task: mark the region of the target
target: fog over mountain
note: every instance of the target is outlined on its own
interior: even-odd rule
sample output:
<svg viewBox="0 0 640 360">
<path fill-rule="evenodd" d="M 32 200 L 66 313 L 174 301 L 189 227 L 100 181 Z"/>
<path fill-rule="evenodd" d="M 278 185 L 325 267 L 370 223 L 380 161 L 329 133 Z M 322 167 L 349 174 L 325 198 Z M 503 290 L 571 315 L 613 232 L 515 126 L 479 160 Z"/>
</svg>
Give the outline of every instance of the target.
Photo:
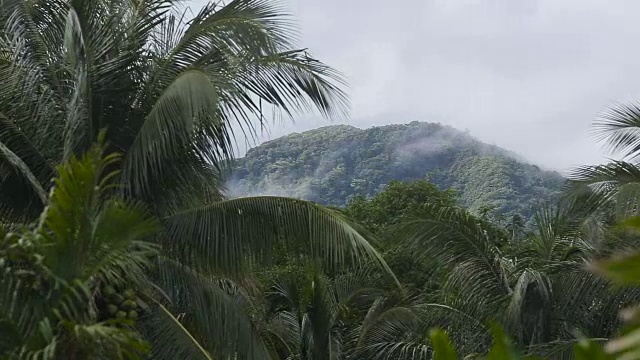
<svg viewBox="0 0 640 360">
<path fill-rule="evenodd" d="M 382 190 L 393 180 L 410 181 L 427 178 L 442 189 L 455 189 L 459 203 L 472 211 L 491 208 L 504 215 L 517 214 L 530 217 L 539 206 L 556 198 L 565 180 L 559 174 L 528 163 L 512 152 L 479 141 L 468 133 L 438 123 L 412 122 L 407 124 L 361 129 L 345 125 L 328 126 L 300 133 L 294 133 L 265 143 L 248 151 L 245 157 L 237 160 L 234 174 L 227 180 L 227 195 L 234 197 L 265 195 L 296 197 L 330 205 L 344 206 L 358 195 L 370 197 Z"/>
<path fill-rule="evenodd" d="M 301 42 L 315 56 L 344 73 L 349 81 L 348 93 L 352 101 L 351 119 L 339 122 L 361 127 L 418 121 L 439 122 L 463 129 L 482 140 L 514 151 L 534 162 L 561 170 L 577 165 L 602 161 L 606 155 L 589 135 L 590 124 L 603 108 L 615 101 L 628 99 L 639 94 L 640 72 L 634 44 L 640 37 L 640 27 L 636 26 L 640 1 L 626 0 L 403 0 L 401 6 L 392 1 L 373 2 L 362 0 L 287 0 L 282 3 L 294 14 L 301 33 Z M 286 134 L 331 124 L 314 116 L 296 118 L 296 125 L 280 124 L 261 136 L 262 141 Z M 193 1 L 189 5 L 195 9 L 205 2 Z"/>
</svg>

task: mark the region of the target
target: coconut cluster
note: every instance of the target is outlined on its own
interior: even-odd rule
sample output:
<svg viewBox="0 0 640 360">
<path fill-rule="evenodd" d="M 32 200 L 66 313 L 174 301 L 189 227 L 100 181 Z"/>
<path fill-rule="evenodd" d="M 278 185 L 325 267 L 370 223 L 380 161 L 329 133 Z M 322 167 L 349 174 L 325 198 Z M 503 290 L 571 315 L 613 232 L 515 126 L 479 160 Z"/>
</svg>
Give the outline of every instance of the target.
<svg viewBox="0 0 640 360">
<path fill-rule="evenodd" d="M 105 310 L 109 317 L 119 319 L 128 319 L 133 321 L 137 320 L 138 316 L 139 305 L 136 300 L 137 299 L 136 292 L 132 289 L 128 288 L 121 291 L 110 285 L 103 286 L 102 293 L 105 304 Z"/>
<path fill-rule="evenodd" d="M 47 271 L 43 271 L 42 263 L 43 257 L 37 253 L 33 240 L 19 235 L 15 233 L 8 233 L 4 239 L 0 239 L 0 268 L 1 276 L 12 273 L 26 283 L 31 285 L 31 289 L 44 293 L 46 290 L 46 281 L 48 277 Z M 38 240 L 36 236 L 35 240 Z"/>
</svg>

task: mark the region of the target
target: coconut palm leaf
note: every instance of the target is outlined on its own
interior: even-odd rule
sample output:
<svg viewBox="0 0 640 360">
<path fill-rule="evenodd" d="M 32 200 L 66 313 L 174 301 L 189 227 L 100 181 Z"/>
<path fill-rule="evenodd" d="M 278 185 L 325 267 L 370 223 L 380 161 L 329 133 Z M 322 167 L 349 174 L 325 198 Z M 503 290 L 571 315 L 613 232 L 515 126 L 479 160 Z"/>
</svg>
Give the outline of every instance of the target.
<svg viewBox="0 0 640 360">
<path fill-rule="evenodd" d="M 115 154 L 103 156 L 102 144 L 93 148 L 80 159 L 73 157 L 63 166 L 58 167 L 59 174 L 49 199 L 50 203 L 42 215 L 39 224 L 40 243 L 46 249 L 44 263 L 57 276 L 68 281 L 72 279 L 88 279 L 99 275 L 108 278 L 127 274 L 128 279 L 135 283 L 140 282 L 145 278 L 144 270 L 149 258 L 159 250 L 155 245 L 141 241 L 159 230 L 158 224 L 142 204 L 107 199 L 108 194 L 114 190 L 113 180 L 118 173 L 104 174 L 107 168 L 118 162 L 119 156 Z M 111 269 L 105 272 L 104 268 Z"/>
<path fill-rule="evenodd" d="M 200 359 L 211 360 L 213 358 L 196 339 L 192 337 L 190 333 L 171 312 L 159 303 L 155 303 L 150 309 L 150 313 L 143 318 L 143 330 L 152 343 L 161 345 L 152 347 L 152 357 L 155 359 L 172 359 L 176 357 L 183 359 Z"/>
<path fill-rule="evenodd" d="M 515 334 L 517 338 L 528 342 L 528 344 L 535 344 L 545 342 L 550 338 L 549 320 L 550 314 L 553 308 L 553 295 L 552 282 L 545 273 L 531 269 L 527 269 L 520 274 L 514 287 L 514 291 L 510 299 L 506 318 L 509 322 L 509 326 L 511 333 Z"/>
<path fill-rule="evenodd" d="M 622 161 L 614 161 L 604 165 L 576 168 L 571 175 L 569 183 L 570 187 L 573 191 L 586 191 L 583 189 L 588 188 L 590 195 L 585 200 L 601 207 L 607 206 L 607 204 L 615 204 L 616 209 L 619 217 L 632 216 L 637 213 L 637 205 L 640 194 L 640 169 L 634 164 Z"/>
<path fill-rule="evenodd" d="M 156 104 L 148 109 L 150 114 L 137 136 L 141 140 L 159 136 L 150 133 L 145 135 L 145 129 L 162 129 L 147 124 L 147 120 L 158 125 L 153 114 L 160 105 L 166 111 L 179 112 L 175 106 L 205 110 L 214 117 L 201 117 L 199 125 L 210 140 L 195 148 L 199 156 L 217 161 L 221 155 L 231 155 L 230 136 L 218 131 L 219 136 L 212 135 L 214 129 L 224 129 L 237 120 L 244 133 L 250 135 L 256 132 L 252 121 L 259 120 L 261 126 L 265 115 L 260 103 L 264 101 L 290 114 L 294 109 L 308 109 L 306 98 L 328 116 L 345 108 L 345 97 L 341 90 L 332 82 L 341 81 L 339 74 L 306 55 L 299 55 L 290 49 L 293 32 L 277 3 L 260 0 L 236 0 L 222 7 L 212 3 L 205 7 L 180 30 L 180 24 L 184 16 L 170 18 L 158 28 L 153 64 L 145 83 L 143 95 L 147 102 Z M 202 84 L 209 90 L 203 94 L 199 102 L 202 106 L 190 107 L 180 102 L 163 105 L 157 101 L 167 102 L 162 92 L 175 93 L 176 82 L 184 73 L 194 69 L 202 72 Z M 154 145 L 153 152 L 147 155 L 131 148 L 131 157 L 138 160 L 130 168 L 135 169 L 140 161 L 147 161 L 152 153 L 165 154 L 175 150 L 175 142 L 182 139 L 184 131 L 179 131 L 175 140 L 161 141 Z M 137 187 L 161 171 L 157 157 L 152 166 L 138 168 Z M 164 126 L 188 130 L 192 121 L 185 117 L 165 117 Z M 193 132 L 190 136 L 192 147 L 194 137 Z M 152 151 L 147 147 L 141 146 L 147 152 Z"/>
<path fill-rule="evenodd" d="M 30 189 L 37 197 L 39 201 L 43 204 L 46 202 L 46 194 L 44 190 L 35 175 L 31 171 L 27 164 L 18 156 L 2 143 L 0 143 L 0 158 L 5 168 L 8 167 L 12 168 L 4 170 L 9 173 L 4 176 L 5 178 L 15 176 L 26 180 L 27 184 Z"/>
<path fill-rule="evenodd" d="M 319 275 L 318 269 L 313 267 L 302 270 L 271 280 L 264 300 L 253 302 L 264 308 L 264 312 L 258 310 L 256 319 L 263 338 L 277 358 L 324 359 L 399 359 L 425 358 L 430 352 L 429 342 L 423 336 L 428 328 L 427 322 L 422 320 L 416 299 L 393 293 L 399 290 L 392 284 L 393 290 L 387 291 L 378 287 L 381 273 L 372 268 L 364 268 L 329 278 Z M 422 357 L 418 357 L 419 349 L 423 349 Z M 416 357 L 408 356 L 413 352 Z"/>
<path fill-rule="evenodd" d="M 640 172 L 635 161 L 640 153 L 640 121 L 638 103 L 634 102 L 615 104 L 603 113 L 597 121 L 594 127 L 594 132 L 598 139 L 603 141 L 606 148 L 612 153 L 620 156 L 622 160 L 614 160 L 605 165 L 580 167 L 573 171 L 570 177 L 570 184 L 574 190 L 587 187 L 591 190 L 592 196 L 591 200 L 602 205 L 611 202 L 615 204 L 618 217 L 622 218 L 636 215 L 638 207 L 638 200 L 640 196 L 640 187 L 638 183 L 640 179 Z"/>
<path fill-rule="evenodd" d="M 640 104 L 634 101 L 632 102 L 615 104 L 601 114 L 594 127 L 594 132 L 598 139 L 605 141 L 605 147 L 613 153 L 617 153 L 626 159 L 635 160 L 640 153 Z"/>
<path fill-rule="evenodd" d="M 353 358 L 376 359 L 426 359 L 431 353 L 431 348 L 428 342 L 420 335 L 421 331 L 426 329 L 420 320 L 419 313 L 410 303 L 402 303 L 389 298 L 379 297 L 368 310 L 361 326 L 354 328 L 357 341 L 356 346 L 348 354 Z"/>
<path fill-rule="evenodd" d="M 493 237 L 499 233 L 487 222 L 476 218 L 464 210 L 449 208 L 435 209 L 432 218 L 407 222 L 404 229 L 417 253 L 437 264 L 442 264 L 450 270 L 447 277 L 445 288 L 459 298 L 467 299 L 484 313 L 498 314 L 500 309 L 513 291 L 510 284 L 509 273 L 510 263 L 501 257 L 501 252 L 497 245 L 502 239 Z"/>
<path fill-rule="evenodd" d="M 490 334 L 488 329 L 477 319 L 453 307 L 441 304 L 425 303 L 409 298 L 395 298 L 391 296 L 377 298 L 368 311 L 361 327 L 355 327 L 354 332 L 359 333 L 357 346 L 351 348 L 347 358 L 362 359 L 432 359 L 434 345 L 428 335 L 433 328 L 443 328 L 453 336 L 453 342 L 462 355 L 485 350 L 490 344 Z"/>
<path fill-rule="evenodd" d="M 215 278 L 201 274 L 171 259 L 158 257 L 155 283 L 169 299 L 167 308 L 156 306 L 154 311 L 156 314 L 150 316 L 149 322 L 145 318 L 142 327 L 152 342 L 154 356 L 158 358 L 172 358 L 182 353 L 185 359 L 196 359 L 203 356 L 220 357 L 236 356 L 249 359 L 269 359 L 266 347 L 258 337 L 256 329 L 244 311 L 241 303 L 227 292 Z M 180 320 L 173 318 L 167 312 L 171 310 L 171 314 L 180 314 Z M 156 321 L 165 322 L 166 328 Z M 171 341 L 166 337 L 175 337 Z"/>
<path fill-rule="evenodd" d="M 332 359 L 337 357 L 340 352 L 340 346 L 336 341 L 334 328 L 338 307 L 327 280 L 315 272 L 311 272 L 305 282 L 299 283 L 293 278 L 276 279 L 266 294 L 266 299 L 268 303 L 267 325 L 270 330 L 270 335 L 275 335 L 284 340 L 283 344 L 285 348 L 275 349 L 276 352 L 291 351 L 283 356 L 310 359 Z"/>
<path fill-rule="evenodd" d="M 27 217 L 31 217 L 40 210 L 46 202 L 46 193 L 44 189 L 49 185 L 53 172 L 46 160 L 14 123 L 0 114 L 0 197 L 1 201 L 0 214 L 7 218 L 12 218 L 19 221 L 24 220 L 23 214 L 27 214 Z"/>
<path fill-rule="evenodd" d="M 168 238 L 166 244 L 180 260 L 197 268 L 217 272 L 224 271 L 236 272 L 242 269 L 247 260 L 267 262 L 272 258 L 274 245 L 281 241 L 301 245 L 303 253 L 311 257 L 322 259 L 328 269 L 335 269 L 342 264 L 355 264 L 370 260 L 377 264 L 392 275 L 391 271 L 376 250 L 356 231 L 351 227 L 346 219 L 337 213 L 309 202 L 286 198 L 265 196 L 234 199 L 215 203 L 207 206 L 177 213 L 164 221 Z"/>
<path fill-rule="evenodd" d="M 180 154 L 182 149 L 192 144 L 196 119 L 206 119 L 205 114 L 215 111 L 217 103 L 217 97 L 216 90 L 211 81 L 203 72 L 196 70 L 189 70 L 179 75 L 169 86 L 156 102 L 138 133 L 128 152 L 124 174 L 124 181 L 132 186 L 131 191 L 138 192 L 148 190 L 146 182 L 148 178 L 155 176 L 162 177 L 162 166 L 163 160 L 167 160 Z"/>
</svg>

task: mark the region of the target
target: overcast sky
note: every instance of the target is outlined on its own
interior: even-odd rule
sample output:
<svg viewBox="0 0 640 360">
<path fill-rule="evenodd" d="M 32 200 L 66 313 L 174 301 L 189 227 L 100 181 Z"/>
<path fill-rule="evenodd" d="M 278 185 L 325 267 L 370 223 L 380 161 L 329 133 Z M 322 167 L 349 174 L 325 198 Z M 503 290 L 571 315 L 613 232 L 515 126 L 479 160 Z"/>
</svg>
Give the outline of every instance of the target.
<svg viewBox="0 0 640 360">
<path fill-rule="evenodd" d="M 640 96 L 640 28 L 637 21 L 640 5 L 637 0 L 286 0 L 289 9 L 297 18 L 303 44 L 319 59 L 344 73 L 348 79 L 352 109 L 350 119 L 342 122 L 360 127 L 417 121 L 441 122 L 469 132 L 479 139 L 515 151 L 535 163 L 560 170 L 587 163 L 602 162 L 605 154 L 589 135 L 590 126 L 598 113 L 613 102 Z M 325 120 L 314 118 L 299 118 L 295 125 L 277 126 L 271 129 L 271 138 L 290 133 L 330 124 Z M 193 7 L 205 2 L 196 0 Z"/>
</svg>

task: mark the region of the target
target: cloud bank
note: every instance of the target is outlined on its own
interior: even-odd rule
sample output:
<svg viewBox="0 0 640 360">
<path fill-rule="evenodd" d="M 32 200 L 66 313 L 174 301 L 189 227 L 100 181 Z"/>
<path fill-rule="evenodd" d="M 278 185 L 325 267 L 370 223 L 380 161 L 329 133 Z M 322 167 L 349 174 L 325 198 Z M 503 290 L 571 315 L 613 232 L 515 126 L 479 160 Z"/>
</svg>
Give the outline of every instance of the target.
<svg viewBox="0 0 640 360">
<path fill-rule="evenodd" d="M 636 26 L 640 2 L 629 0 L 411 0 L 396 1 L 334 0 L 289 0 L 285 3 L 297 19 L 301 32 L 301 43 L 320 59 L 346 74 L 350 84 L 349 92 L 352 102 L 351 118 L 341 122 L 360 127 L 417 121 L 441 122 L 469 132 L 481 140 L 519 153 L 532 162 L 561 170 L 585 163 L 602 162 L 605 154 L 589 135 L 590 126 L 598 113 L 614 101 L 640 96 L 640 65 L 637 60 L 640 50 L 633 45 L 640 37 L 640 27 Z M 314 116 L 298 118 L 295 125 L 278 125 L 262 136 L 261 140 L 329 124 Z M 195 8 L 204 1 L 195 1 L 190 5 Z"/>
</svg>

